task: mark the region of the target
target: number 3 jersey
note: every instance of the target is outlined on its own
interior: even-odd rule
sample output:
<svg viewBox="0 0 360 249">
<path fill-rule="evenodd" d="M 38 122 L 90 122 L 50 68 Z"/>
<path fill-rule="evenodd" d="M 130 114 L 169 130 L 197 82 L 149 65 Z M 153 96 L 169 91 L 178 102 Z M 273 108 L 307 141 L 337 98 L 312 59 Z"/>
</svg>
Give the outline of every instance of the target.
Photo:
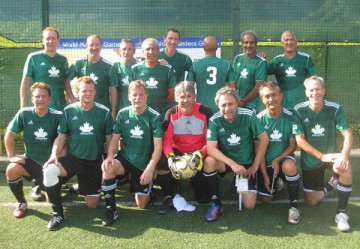
<svg viewBox="0 0 360 249">
<path fill-rule="evenodd" d="M 220 111 L 214 101 L 216 93 L 219 89 L 227 85 L 228 82 L 234 82 L 234 73 L 232 68 L 230 62 L 219 58 L 215 56 L 207 56 L 204 58 L 194 62 L 188 75 L 188 80 L 196 82 L 197 92 L 197 102 L 209 107 L 214 113 Z"/>
</svg>

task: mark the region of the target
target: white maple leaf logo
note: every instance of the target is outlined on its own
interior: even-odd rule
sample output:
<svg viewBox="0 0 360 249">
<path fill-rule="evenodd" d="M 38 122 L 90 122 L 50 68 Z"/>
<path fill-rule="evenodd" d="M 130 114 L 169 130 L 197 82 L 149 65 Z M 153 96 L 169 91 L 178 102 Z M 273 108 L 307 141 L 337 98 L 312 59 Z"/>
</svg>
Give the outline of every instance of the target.
<svg viewBox="0 0 360 249">
<path fill-rule="evenodd" d="M 123 84 L 126 86 L 128 86 L 130 82 L 129 81 L 129 76 L 126 76 L 126 77 L 122 79 Z"/>
<path fill-rule="evenodd" d="M 132 137 L 138 138 L 142 138 L 141 137 L 143 133 L 143 132 L 138 125 L 134 127 L 135 128 L 130 130 L 130 131 L 132 135 Z"/>
<path fill-rule="evenodd" d="M 319 124 L 316 124 L 314 129 L 313 127 L 311 130 L 313 134 L 313 136 L 322 136 L 325 134 L 323 134 L 325 130 L 326 129 L 322 128 Z"/>
<path fill-rule="evenodd" d="M 92 126 L 87 122 L 86 122 L 82 125 L 84 126 L 80 126 L 81 134 L 90 134 L 92 132 L 93 128 L 93 126 Z"/>
<path fill-rule="evenodd" d="M 248 72 L 246 68 L 244 68 L 241 72 L 241 78 L 247 78 Z"/>
<path fill-rule="evenodd" d="M 59 70 L 54 66 L 52 66 L 51 69 L 48 70 L 49 74 L 49 77 L 59 77 Z"/>
<path fill-rule="evenodd" d="M 291 67 L 288 67 L 287 71 L 286 69 L 285 71 L 288 77 L 289 76 L 293 76 L 291 77 L 296 76 L 296 74 L 295 76 L 296 71 L 293 67 L 289 66 Z"/>
<path fill-rule="evenodd" d="M 157 79 L 156 81 L 155 78 L 151 77 L 150 76 L 149 80 L 146 81 L 147 86 L 150 88 L 156 88 L 156 86 L 158 83 Z"/>
<path fill-rule="evenodd" d="M 91 77 L 95 84 L 97 84 L 98 77 L 94 74 L 96 73 L 90 73 L 89 77 L 90 76 Z"/>
<path fill-rule="evenodd" d="M 275 128 L 273 132 L 270 136 L 270 138 L 273 140 L 278 140 L 279 141 L 282 136 L 281 132 L 280 134 L 279 131 L 276 129 Z"/>
<path fill-rule="evenodd" d="M 230 145 L 236 145 L 240 143 L 238 142 L 242 139 L 235 134 L 233 132 L 230 137 L 230 138 L 227 139 L 227 141 L 228 141 Z"/>
<path fill-rule="evenodd" d="M 41 140 L 45 140 L 47 135 L 49 134 L 41 127 L 36 131 L 35 130 L 34 134 L 36 137 L 36 139 Z"/>
</svg>

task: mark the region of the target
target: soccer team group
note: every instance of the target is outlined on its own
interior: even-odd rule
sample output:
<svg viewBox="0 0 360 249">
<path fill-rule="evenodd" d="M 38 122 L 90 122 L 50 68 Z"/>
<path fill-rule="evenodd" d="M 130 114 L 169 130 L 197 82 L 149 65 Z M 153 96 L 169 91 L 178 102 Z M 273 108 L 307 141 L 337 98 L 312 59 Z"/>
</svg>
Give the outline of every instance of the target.
<svg viewBox="0 0 360 249">
<path fill-rule="evenodd" d="M 64 221 L 64 213 L 61 197 L 61 188 L 73 175 L 78 177 L 78 193 L 83 196 L 88 208 L 97 208 L 103 191 L 106 209 L 102 225 L 110 227 L 119 216 L 115 198 L 115 191 L 119 182 L 129 175 L 130 190 L 135 193 L 135 202 L 139 208 L 145 208 L 151 200 L 154 174 L 164 194 L 164 202 L 158 208 L 158 214 L 166 214 L 175 206 L 175 199 L 180 196 L 179 180 L 183 172 L 179 162 L 185 153 L 192 168 L 196 168 L 196 173 L 190 180 L 197 203 L 211 203 L 205 217 L 206 221 L 215 221 L 223 211 L 219 188 L 219 179 L 228 173 L 233 174 L 232 188 L 238 185 L 238 175 L 248 191 L 242 195 L 243 208 L 254 209 L 257 199 L 270 203 L 277 189 L 276 184 L 281 180 L 287 184 L 289 200 L 288 223 L 297 225 L 301 219 L 298 205 L 300 176 L 295 161 L 294 152 L 297 146 L 301 149 L 300 164 L 306 205 L 316 205 L 327 195 L 337 190 L 338 200 L 335 218 L 338 231 L 349 231 L 347 207 L 352 188 L 352 173 L 349 159 L 352 143 L 352 134 L 342 108 L 339 104 L 324 99 L 325 91 L 323 78 L 316 76 L 316 70 L 310 55 L 296 50 L 297 42 L 294 32 L 286 31 L 282 34 L 281 42 L 284 52 L 268 62 L 264 52 L 257 53 L 257 35 L 251 30 L 246 31 L 240 36 L 243 52 L 235 57 L 232 63 L 217 57 L 218 41 L 210 35 L 203 40 L 204 58 L 193 62 L 189 56 L 176 49 L 180 39 L 180 31 L 170 28 L 164 36 L 165 49 L 160 51 L 158 41 L 152 38 L 145 39 L 142 43 L 143 61 L 135 59 L 135 43 L 129 39 L 122 39 L 119 50 L 120 61 L 112 64 L 101 57 L 102 41 L 98 35 L 90 35 L 86 42 L 87 54 L 69 66 L 66 57 L 58 53 L 59 31 L 49 26 L 42 33 L 43 50 L 29 54 L 25 64 L 20 90 L 20 109 L 8 126 L 4 141 L 10 163 L 6 170 L 8 184 L 18 203 L 13 213 L 16 218 L 24 217 L 27 209 L 27 202 L 24 195 L 22 178 L 33 181 L 32 199 L 39 201 L 45 199 L 42 190 L 46 192 L 53 211 L 47 226 L 49 230 L 57 230 Z M 14 140 L 16 134 L 23 131 L 24 137 L 25 155 L 18 155 L 15 150 Z M 336 149 L 336 130 L 345 137 L 341 150 Z M 333 176 L 329 181 L 323 179 L 326 168 L 330 170 Z M 268 74 L 274 74 L 278 83 L 266 81 Z M 28 108 L 27 101 L 29 91 L 33 106 Z M 70 81 L 76 80 L 75 89 L 71 88 Z M 266 108 L 259 112 L 260 100 Z"/>
</svg>

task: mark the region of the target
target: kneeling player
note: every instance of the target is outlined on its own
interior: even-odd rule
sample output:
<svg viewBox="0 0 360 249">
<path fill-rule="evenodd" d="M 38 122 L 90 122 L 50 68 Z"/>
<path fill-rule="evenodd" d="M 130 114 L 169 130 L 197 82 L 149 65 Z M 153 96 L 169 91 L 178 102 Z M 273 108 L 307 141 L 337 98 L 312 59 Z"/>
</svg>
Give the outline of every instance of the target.
<svg viewBox="0 0 360 249">
<path fill-rule="evenodd" d="M 17 206 L 13 213 L 16 218 L 20 218 L 24 216 L 27 208 L 27 204 L 23 190 L 23 183 L 21 176 L 28 180 L 34 178 L 40 185 L 39 187 L 43 188 L 43 180 L 42 165 L 47 159 L 50 156 L 52 145 L 57 135 L 57 129 L 61 116 L 61 112 L 55 110 L 48 107 L 49 103 L 51 99 L 50 88 L 47 84 L 40 82 L 32 85 L 30 89 L 31 93 L 31 99 L 34 107 L 28 107 L 20 109 L 8 126 L 4 140 L 7 153 L 10 163 L 6 169 L 6 177 L 11 190 L 18 202 Z M 15 148 L 15 135 L 23 130 L 24 138 L 25 155 L 16 155 Z M 36 192 L 32 194 L 34 200 L 44 199 L 41 192 L 34 196 Z"/>
<path fill-rule="evenodd" d="M 289 193 L 290 207 L 288 214 L 288 224 L 297 224 L 300 220 L 300 212 L 297 208 L 299 189 L 299 174 L 295 163 L 295 159 L 293 154 L 296 148 L 296 143 L 294 135 L 292 133 L 292 113 L 286 109 L 282 108 L 281 106 L 283 95 L 278 84 L 271 82 L 266 82 L 260 86 L 259 95 L 266 109 L 257 115 L 261 123 L 265 128 L 270 139 L 264 159 L 261 164 L 260 169 L 258 172 L 258 194 L 263 202 L 269 202 L 272 200 L 274 191 L 273 187 L 276 180 L 280 177 L 287 183 Z"/>
<path fill-rule="evenodd" d="M 118 112 L 114 128 L 113 135 L 109 148 L 107 158 L 102 164 L 103 176 L 103 184 L 102 189 L 105 195 L 106 207 L 106 216 L 102 223 L 105 226 L 110 226 L 118 217 L 118 213 L 116 209 L 115 192 L 117 185 L 116 180 L 116 176 L 131 173 L 131 190 L 135 192 L 135 197 L 136 203 L 139 208 L 145 208 L 150 200 L 152 188 L 152 181 L 155 168 L 161 156 L 162 146 L 162 131 L 160 117 L 159 113 L 146 105 L 148 96 L 146 84 L 139 80 L 130 83 L 128 90 L 128 96 L 131 106 L 124 108 Z M 121 147 L 116 156 L 114 159 L 114 152 L 117 151 L 120 136 L 122 140 Z"/>
</svg>

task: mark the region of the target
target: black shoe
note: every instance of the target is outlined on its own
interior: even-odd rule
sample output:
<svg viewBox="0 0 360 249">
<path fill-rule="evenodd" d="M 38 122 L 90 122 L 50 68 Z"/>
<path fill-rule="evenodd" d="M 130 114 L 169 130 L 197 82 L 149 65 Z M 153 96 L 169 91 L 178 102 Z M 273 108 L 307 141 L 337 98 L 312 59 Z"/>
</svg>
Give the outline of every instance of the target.
<svg viewBox="0 0 360 249">
<path fill-rule="evenodd" d="M 164 201 L 162 205 L 158 208 L 158 214 L 159 214 L 163 215 L 168 213 L 171 207 L 172 209 L 173 207 L 173 197 L 171 196 L 167 196 Z"/>
<path fill-rule="evenodd" d="M 62 222 L 64 221 L 64 216 L 56 214 L 53 214 L 50 218 L 49 222 L 48 223 L 47 227 L 49 231 L 57 230 Z"/>
<path fill-rule="evenodd" d="M 34 201 L 44 201 L 45 199 L 45 195 L 41 193 L 41 189 L 39 185 L 32 188 L 31 196 Z"/>
<path fill-rule="evenodd" d="M 105 208 L 107 209 L 105 214 L 105 218 L 102 222 L 102 225 L 105 226 L 111 226 L 118 217 L 118 213 L 116 209 L 114 210 L 111 208 Z"/>
</svg>

